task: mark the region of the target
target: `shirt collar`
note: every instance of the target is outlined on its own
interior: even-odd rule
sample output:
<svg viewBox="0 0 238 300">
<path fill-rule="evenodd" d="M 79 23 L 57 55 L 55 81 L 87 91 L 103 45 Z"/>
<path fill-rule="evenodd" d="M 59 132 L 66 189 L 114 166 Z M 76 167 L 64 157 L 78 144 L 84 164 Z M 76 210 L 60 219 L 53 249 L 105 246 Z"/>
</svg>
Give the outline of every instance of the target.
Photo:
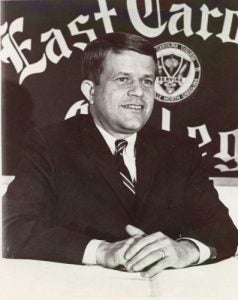
<svg viewBox="0 0 238 300">
<path fill-rule="evenodd" d="M 116 138 L 110 134 L 98 124 L 95 121 L 95 125 L 103 137 L 107 144 L 109 148 L 113 155 L 115 152 L 115 141 L 118 139 Z M 135 150 L 135 144 L 137 136 L 137 133 L 133 133 L 133 134 L 126 138 L 125 139 L 128 143 L 128 144 L 125 150 L 127 155 L 130 156 L 135 157 L 134 148 Z"/>
</svg>

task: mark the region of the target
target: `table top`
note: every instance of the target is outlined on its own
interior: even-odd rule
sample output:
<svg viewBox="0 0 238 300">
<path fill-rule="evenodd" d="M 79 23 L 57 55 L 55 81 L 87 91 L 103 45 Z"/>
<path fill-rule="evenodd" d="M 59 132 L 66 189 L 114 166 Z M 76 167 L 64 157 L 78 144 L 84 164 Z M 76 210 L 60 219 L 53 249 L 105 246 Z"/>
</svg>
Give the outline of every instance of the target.
<svg viewBox="0 0 238 300">
<path fill-rule="evenodd" d="M 191 267 L 185 269 L 173 270 L 166 270 L 151 280 L 143 279 L 139 273 L 131 273 L 123 272 L 107 269 L 97 266 L 82 266 L 39 261 L 3 259 L 0 260 L 0 300 L 48 300 L 101 299 L 149 299 L 152 297 L 162 300 L 175 299 L 221 299 L 238 300 L 238 256 L 218 263 L 207 265 Z"/>
</svg>

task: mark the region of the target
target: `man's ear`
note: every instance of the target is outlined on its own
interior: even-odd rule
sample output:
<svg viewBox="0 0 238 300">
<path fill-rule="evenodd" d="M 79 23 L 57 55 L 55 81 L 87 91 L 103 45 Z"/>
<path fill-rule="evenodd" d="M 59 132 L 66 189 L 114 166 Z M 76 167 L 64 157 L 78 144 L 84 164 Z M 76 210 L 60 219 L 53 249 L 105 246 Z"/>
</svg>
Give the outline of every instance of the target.
<svg viewBox="0 0 238 300">
<path fill-rule="evenodd" d="M 94 102 L 94 97 L 95 83 L 94 85 L 93 81 L 88 80 L 84 80 L 81 85 L 81 90 L 84 95 L 89 102 L 89 104 L 93 104 Z"/>
</svg>

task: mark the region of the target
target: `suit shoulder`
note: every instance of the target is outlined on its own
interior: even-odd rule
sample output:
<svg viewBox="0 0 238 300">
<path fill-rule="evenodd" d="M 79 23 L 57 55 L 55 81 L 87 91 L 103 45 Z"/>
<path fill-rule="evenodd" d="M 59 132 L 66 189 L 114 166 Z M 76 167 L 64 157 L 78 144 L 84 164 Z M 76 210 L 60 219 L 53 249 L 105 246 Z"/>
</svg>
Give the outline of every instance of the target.
<svg viewBox="0 0 238 300">
<path fill-rule="evenodd" d="M 187 168 L 192 164 L 198 161 L 201 161 L 202 157 L 201 152 L 198 146 L 197 140 L 190 137 L 183 136 L 179 136 L 172 132 L 150 128 L 150 141 L 156 150 L 158 155 L 169 158 L 174 165 L 180 165 L 180 167 Z"/>
<path fill-rule="evenodd" d="M 57 134 L 69 131 L 73 131 L 79 129 L 80 127 L 80 123 L 82 118 L 80 115 L 76 115 L 78 116 L 75 116 L 66 120 L 63 120 L 57 123 L 52 124 L 42 127 L 38 128 L 38 130 L 44 134 L 48 135 Z"/>
<path fill-rule="evenodd" d="M 81 115 L 80 115 L 72 117 L 66 120 L 61 121 L 57 123 L 51 124 L 43 127 L 39 127 L 33 128 L 29 134 L 29 135 L 33 134 L 38 134 L 47 140 L 56 142 L 57 140 L 62 141 L 65 139 L 67 140 L 72 138 L 76 135 L 78 136 L 82 126 L 81 125 L 82 122 L 85 117 Z"/>
<path fill-rule="evenodd" d="M 153 142 L 155 146 L 161 148 L 161 146 L 170 148 L 171 149 L 180 147 L 184 148 L 189 148 L 198 147 L 197 142 L 196 140 L 190 137 L 177 135 L 176 133 L 170 131 L 160 130 L 150 126 L 151 127 L 146 128 L 146 134 L 149 139 Z"/>
</svg>

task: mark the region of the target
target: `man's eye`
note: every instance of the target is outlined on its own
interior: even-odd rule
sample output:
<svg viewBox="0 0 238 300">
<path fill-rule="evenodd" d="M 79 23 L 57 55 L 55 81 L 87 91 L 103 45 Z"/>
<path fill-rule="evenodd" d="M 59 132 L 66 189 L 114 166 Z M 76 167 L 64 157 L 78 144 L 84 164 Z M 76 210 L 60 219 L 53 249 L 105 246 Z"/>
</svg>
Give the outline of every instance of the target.
<svg viewBox="0 0 238 300">
<path fill-rule="evenodd" d="M 124 84 L 129 82 L 129 78 L 124 76 L 122 77 L 120 77 L 116 79 L 120 84 Z"/>
<path fill-rule="evenodd" d="M 149 79 L 144 79 L 143 82 L 146 87 L 150 87 L 153 86 L 153 80 Z"/>
</svg>

